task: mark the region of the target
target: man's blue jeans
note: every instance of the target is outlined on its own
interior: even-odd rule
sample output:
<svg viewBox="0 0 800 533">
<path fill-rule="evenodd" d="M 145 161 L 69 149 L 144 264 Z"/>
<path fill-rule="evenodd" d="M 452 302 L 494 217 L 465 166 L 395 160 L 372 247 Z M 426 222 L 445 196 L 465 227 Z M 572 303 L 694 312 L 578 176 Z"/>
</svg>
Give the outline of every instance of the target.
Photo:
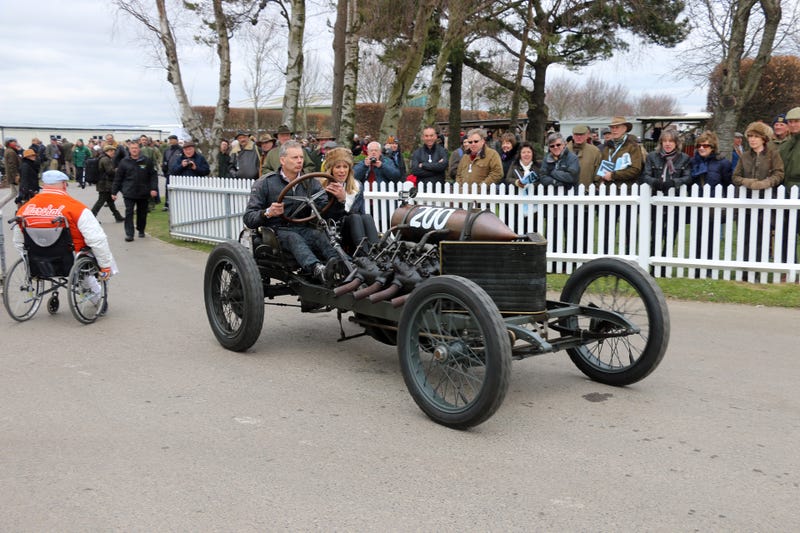
<svg viewBox="0 0 800 533">
<path fill-rule="evenodd" d="M 325 263 L 328 259 L 339 256 L 322 231 L 308 226 L 296 225 L 282 226 L 277 228 L 277 237 L 283 249 L 291 252 L 295 259 L 304 271 L 309 272 L 316 263 Z"/>
</svg>

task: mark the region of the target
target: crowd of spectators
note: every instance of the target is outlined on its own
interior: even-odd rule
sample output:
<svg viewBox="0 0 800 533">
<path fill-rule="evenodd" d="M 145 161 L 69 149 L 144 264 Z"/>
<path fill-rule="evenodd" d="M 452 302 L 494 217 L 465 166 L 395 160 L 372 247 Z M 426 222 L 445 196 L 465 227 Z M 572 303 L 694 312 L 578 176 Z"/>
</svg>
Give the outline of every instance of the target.
<svg viewBox="0 0 800 533">
<path fill-rule="evenodd" d="M 38 178 L 44 169 L 62 170 L 84 188 L 87 182 L 87 167 L 93 159 L 101 161 L 98 200 L 93 213 L 108 204 L 117 220 L 124 219 L 112 202 L 113 186 L 108 183 L 124 159 L 131 157 L 130 146 L 135 143 L 139 148 L 137 157 L 149 160 L 168 182 L 171 175 L 216 176 L 255 180 L 280 168 L 279 146 L 293 139 L 303 148 L 303 174 L 325 170 L 326 153 L 335 149 L 340 162 L 342 148 L 353 156 L 350 170 L 360 185 L 403 181 L 412 176 L 416 183 L 505 184 L 521 195 L 578 190 L 578 186 L 645 183 L 654 195 L 680 194 L 684 185 L 711 185 L 711 190 L 700 194 L 716 194 L 714 186 L 738 185 L 747 197 L 763 197 L 763 191 L 782 185 L 800 185 L 800 106 L 774 118 L 771 123 L 753 122 L 743 133 L 736 133 L 730 157 L 722 156 L 716 133 L 709 131 L 686 135 L 669 128 L 659 132 L 654 149 L 648 153 L 632 131 L 632 123 L 621 116 L 614 117 L 605 129 L 594 131 L 584 125 L 575 126 L 567 139 L 554 130 L 547 133 L 543 155 L 537 158 L 534 146 L 508 131 L 497 136 L 478 127 L 460 135 L 461 146 L 450 154 L 445 148 L 446 138 L 430 126 L 420 131 L 421 145 L 404 153 L 398 136 L 388 136 L 383 144 L 369 135 L 356 135 L 342 147 L 327 131 L 303 139 L 284 124 L 274 132 L 257 135 L 244 129 L 218 143 L 214 169 L 192 140 L 182 142 L 173 134 L 164 143 L 144 135 L 120 144 L 111 133 L 102 139 L 76 140 L 75 144 L 64 138 L 50 137 L 48 145 L 35 138 L 26 150 L 14 139 L 5 140 L 5 182 L 18 189 L 17 203 L 22 203 L 38 192 Z M 665 216 L 659 231 L 663 241 L 653 244 L 650 252 L 664 251 L 667 230 Z M 758 236 L 762 235 L 762 216 L 740 222 L 759 225 Z M 714 224 L 713 215 L 701 216 L 697 225 Z M 554 236 L 567 228 L 568 220 L 557 221 Z M 788 228 L 788 217 L 784 217 L 784 239 L 798 228 Z M 149 202 L 148 210 L 161 201 L 157 190 Z M 607 217 L 619 218 L 619 208 L 608 208 Z M 537 213 L 536 206 L 527 206 L 526 213 Z M 169 197 L 164 198 L 164 211 L 169 209 Z M 653 225 L 653 242 L 658 223 Z"/>
</svg>

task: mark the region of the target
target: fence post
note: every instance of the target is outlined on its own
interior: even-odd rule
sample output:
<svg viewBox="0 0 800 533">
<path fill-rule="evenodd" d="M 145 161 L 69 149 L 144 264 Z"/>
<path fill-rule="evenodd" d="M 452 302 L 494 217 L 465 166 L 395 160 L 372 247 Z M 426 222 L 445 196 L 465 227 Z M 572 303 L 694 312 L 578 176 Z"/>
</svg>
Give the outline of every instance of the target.
<svg viewBox="0 0 800 533">
<path fill-rule="evenodd" d="M 652 227 L 652 192 L 650 186 L 642 183 L 639 187 L 639 203 L 638 208 L 639 212 L 638 243 L 638 263 L 645 271 L 649 271 Z"/>
</svg>

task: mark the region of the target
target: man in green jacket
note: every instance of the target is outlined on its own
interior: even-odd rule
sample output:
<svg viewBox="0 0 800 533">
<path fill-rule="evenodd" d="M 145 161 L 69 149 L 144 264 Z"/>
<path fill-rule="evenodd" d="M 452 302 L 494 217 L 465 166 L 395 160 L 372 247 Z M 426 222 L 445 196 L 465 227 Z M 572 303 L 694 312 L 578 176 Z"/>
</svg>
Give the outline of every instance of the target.
<svg viewBox="0 0 800 533">
<path fill-rule="evenodd" d="M 786 121 L 789 131 L 789 137 L 777 147 L 784 165 L 784 182 L 787 198 L 791 193 L 792 186 L 800 187 L 800 107 L 795 107 L 786 113 Z M 787 248 L 790 244 L 790 233 L 797 237 L 792 255 L 797 263 L 797 241 L 800 241 L 800 225 L 796 221 L 794 229 L 789 227 L 788 213 L 784 216 L 783 261 L 787 259 Z"/>
<path fill-rule="evenodd" d="M 277 171 L 281 165 L 280 160 L 280 151 L 278 148 L 287 141 L 291 140 L 293 133 L 287 125 L 281 125 L 275 133 L 277 139 L 277 143 L 273 149 L 269 151 L 261 166 L 261 172 L 265 175 Z M 310 156 L 307 150 L 303 149 L 304 162 L 302 172 L 304 174 L 315 172 L 317 170 L 314 162 Z"/>
<path fill-rule="evenodd" d="M 794 185 L 800 186 L 800 107 L 795 107 L 786 113 L 786 121 L 788 125 L 790 136 L 778 146 L 779 152 L 784 163 L 784 185 L 788 188 Z"/>
</svg>

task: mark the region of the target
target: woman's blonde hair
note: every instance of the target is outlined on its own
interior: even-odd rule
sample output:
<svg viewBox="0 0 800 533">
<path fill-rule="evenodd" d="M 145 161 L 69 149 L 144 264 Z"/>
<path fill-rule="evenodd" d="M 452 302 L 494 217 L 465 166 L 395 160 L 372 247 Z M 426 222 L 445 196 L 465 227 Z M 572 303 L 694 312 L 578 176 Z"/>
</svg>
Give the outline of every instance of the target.
<svg viewBox="0 0 800 533">
<path fill-rule="evenodd" d="M 352 194 L 359 192 L 359 187 L 354 176 L 354 166 L 352 153 L 349 149 L 342 147 L 338 147 L 328 150 L 325 154 L 324 165 L 327 172 L 332 174 L 333 169 L 337 163 L 346 163 L 349 168 L 348 176 L 345 181 L 345 193 Z M 329 179 L 325 185 L 333 181 Z"/>
</svg>

